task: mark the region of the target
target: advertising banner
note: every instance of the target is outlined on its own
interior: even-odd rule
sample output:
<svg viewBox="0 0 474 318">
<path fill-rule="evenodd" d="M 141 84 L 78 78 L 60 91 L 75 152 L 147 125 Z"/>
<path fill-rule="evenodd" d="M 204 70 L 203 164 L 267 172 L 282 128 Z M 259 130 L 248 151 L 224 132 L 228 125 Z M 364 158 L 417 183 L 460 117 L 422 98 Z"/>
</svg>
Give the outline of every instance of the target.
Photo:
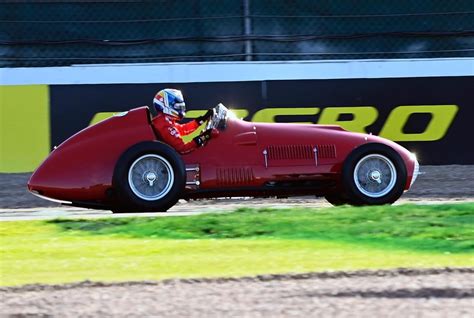
<svg viewBox="0 0 474 318">
<path fill-rule="evenodd" d="M 62 85 L 50 85 L 51 146 L 57 145 L 76 132 L 114 113 L 145 105 L 151 105 L 154 94 L 159 90 L 168 87 L 182 89 L 188 109 L 188 117 L 198 116 L 200 110 L 206 110 L 220 102 L 237 111 L 238 115 L 249 121 L 266 122 L 286 122 L 342 125 L 346 130 L 377 134 L 397 142 L 416 153 L 421 164 L 474 164 L 474 151 L 470 140 L 474 135 L 471 122 L 474 117 L 474 77 L 451 77 L 435 78 L 348 79 L 314 80 L 299 80 L 192 83 Z"/>
</svg>

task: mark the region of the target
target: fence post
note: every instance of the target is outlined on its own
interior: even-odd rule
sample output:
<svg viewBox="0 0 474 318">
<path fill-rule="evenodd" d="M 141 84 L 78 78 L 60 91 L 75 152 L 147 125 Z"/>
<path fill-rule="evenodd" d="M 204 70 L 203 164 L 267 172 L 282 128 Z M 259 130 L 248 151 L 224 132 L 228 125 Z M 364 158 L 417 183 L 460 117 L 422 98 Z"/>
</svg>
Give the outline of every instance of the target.
<svg viewBox="0 0 474 318">
<path fill-rule="evenodd" d="M 244 22 L 244 35 L 247 37 L 251 35 L 252 33 L 251 27 L 250 6 L 250 0 L 243 0 Z M 252 41 L 248 38 L 245 42 L 245 60 L 247 61 L 251 61 L 253 56 L 252 55 Z"/>
</svg>

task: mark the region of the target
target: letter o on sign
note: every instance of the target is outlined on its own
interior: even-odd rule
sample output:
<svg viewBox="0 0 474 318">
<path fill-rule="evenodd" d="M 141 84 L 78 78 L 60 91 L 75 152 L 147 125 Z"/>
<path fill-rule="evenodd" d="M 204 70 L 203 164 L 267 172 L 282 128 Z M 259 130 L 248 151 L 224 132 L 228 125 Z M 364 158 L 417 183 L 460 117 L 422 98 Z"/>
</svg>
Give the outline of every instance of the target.
<svg viewBox="0 0 474 318">
<path fill-rule="evenodd" d="M 458 110 L 458 105 L 424 105 L 422 106 L 398 106 L 391 112 L 387 120 L 380 133 L 380 136 L 395 141 L 434 141 L 443 138 L 455 117 Z M 403 130 L 408 120 L 412 114 L 418 114 L 420 113 L 430 114 L 432 115 L 431 119 L 422 133 L 404 133 Z"/>
</svg>

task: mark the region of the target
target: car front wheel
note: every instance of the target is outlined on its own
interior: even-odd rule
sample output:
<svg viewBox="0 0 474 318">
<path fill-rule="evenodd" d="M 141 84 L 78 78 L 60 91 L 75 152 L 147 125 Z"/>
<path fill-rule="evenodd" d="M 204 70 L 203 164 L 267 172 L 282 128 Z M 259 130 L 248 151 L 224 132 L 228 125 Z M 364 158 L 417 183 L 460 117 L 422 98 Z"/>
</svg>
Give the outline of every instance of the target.
<svg viewBox="0 0 474 318">
<path fill-rule="evenodd" d="M 367 144 L 356 149 L 349 155 L 344 164 L 342 175 L 342 182 L 345 190 L 345 194 L 354 205 L 375 205 L 390 204 L 396 201 L 402 195 L 407 177 L 405 164 L 399 154 L 390 147 L 380 144 Z"/>
</svg>

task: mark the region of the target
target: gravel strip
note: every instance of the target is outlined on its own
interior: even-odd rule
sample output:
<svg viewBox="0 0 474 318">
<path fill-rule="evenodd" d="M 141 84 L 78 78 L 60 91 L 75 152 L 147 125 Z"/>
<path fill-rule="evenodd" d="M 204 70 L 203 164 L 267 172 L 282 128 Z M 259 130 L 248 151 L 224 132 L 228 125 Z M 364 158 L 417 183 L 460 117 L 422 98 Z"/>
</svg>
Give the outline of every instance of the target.
<svg viewBox="0 0 474 318">
<path fill-rule="evenodd" d="M 52 286 L 34 285 L 17 288 L 1 288 L 0 295 L 2 302 L 0 311 L 3 315 L 16 317 L 33 316 L 75 317 L 104 316 L 148 317 L 153 316 L 176 317 L 221 317 L 225 316 L 266 317 L 334 316 L 341 317 L 471 317 L 474 309 L 474 268 L 448 269 L 423 270 L 415 269 L 300 274 L 296 275 L 269 275 L 236 279 L 227 279 L 170 280 L 159 282 L 103 283 L 85 283 Z"/>
</svg>

